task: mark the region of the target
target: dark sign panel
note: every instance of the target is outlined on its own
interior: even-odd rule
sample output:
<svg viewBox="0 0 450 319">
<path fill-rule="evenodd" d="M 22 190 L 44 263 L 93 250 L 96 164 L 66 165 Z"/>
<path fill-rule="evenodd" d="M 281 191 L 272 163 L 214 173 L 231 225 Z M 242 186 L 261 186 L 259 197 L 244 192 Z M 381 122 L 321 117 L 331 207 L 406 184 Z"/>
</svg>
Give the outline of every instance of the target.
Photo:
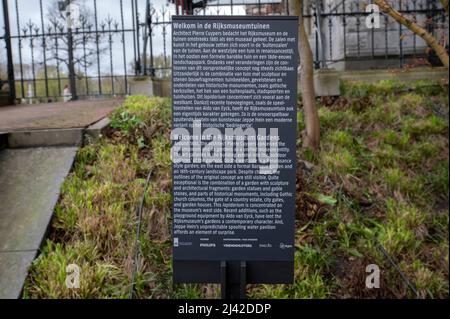
<svg viewBox="0 0 450 319">
<path fill-rule="evenodd" d="M 294 236 L 297 118 L 296 114 L 298 53 L 297 48 L 297 35 L 298 19 L 293 17 L 173 17 L 173 122 L 172 145 L 173 173 L 173 250 L 174 264 L 178 261 L 260 261 L 293 262 L 294 250 Z"/>
</svg>

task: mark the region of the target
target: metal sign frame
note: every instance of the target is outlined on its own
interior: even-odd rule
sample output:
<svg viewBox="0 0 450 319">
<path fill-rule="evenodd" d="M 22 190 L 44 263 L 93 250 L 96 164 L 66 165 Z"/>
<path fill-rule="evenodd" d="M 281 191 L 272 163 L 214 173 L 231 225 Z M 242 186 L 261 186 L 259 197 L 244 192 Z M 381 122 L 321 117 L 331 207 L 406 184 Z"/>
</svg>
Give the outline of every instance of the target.
<svg viewBox="0 0 450 319">
<path fill-rule="evenodd" d="M 245 298 L 245 284 L 292 284 L 294 280 L 294 260 L 289 261 L 251 260 L 226 260 L 218 261 L 188 260 L 173 260 L 173 281 L 175 284 L 186 283 L 220 283 L 221 285 L 223 298 L 241 299 Z M 222 16 L 220 20 L 256 20 L 260 21 L 273 20 L 283 20 L 281 21 L 293 20 L 298 21 L 298 17 L 294 16 Z M 218 17 L 214 16 L 191 17 L 185 16 L 173 16 L 173 22 L 184 21 L 206 20 L 209 19 L 217 21 Z M 293 94 L 297 92 L 297 86 L 292 89 Z M 173 84 L 172 86 L 172 96 L 173 94 Z M 296 169 L 294 164 L 294 174 Z M 173 165 L 172 167 L 172 177 L 173 175 Z"/>
</svg>

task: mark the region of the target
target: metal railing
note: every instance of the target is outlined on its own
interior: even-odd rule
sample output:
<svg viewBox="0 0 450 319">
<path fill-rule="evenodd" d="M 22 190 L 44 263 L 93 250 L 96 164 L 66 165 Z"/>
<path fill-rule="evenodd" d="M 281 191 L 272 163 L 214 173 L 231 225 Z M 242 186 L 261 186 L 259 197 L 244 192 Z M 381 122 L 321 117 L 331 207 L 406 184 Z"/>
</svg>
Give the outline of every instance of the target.
<svg viewBox="0 0 450 319">
<path fill-rule="evenodd" d="M 144 40 L 139 38 L 140 32 L 144 27 L 143 15 L 138 13 L 150 2 L 143 0 L 116 0 L 107 12 L 104 5 L 111 1 L 93 0 L 84 1 L 78 8 L 77 25 L 71 26 L 67 21 L 67 6 L 76 3 L 75 1 L 35 0 L 3 0 L 3 10 L 5 33 L 0 38 L 0 42 L 6 44 L 4 48 L 0 48 L 1 54 L 7 53 L 9 63 L 7 76 L 10 82 L 14 83 L 15 98 L 38 101 L 54 101 L 64 98 L 64 87 L 69 86 L 72 99 L 107 97 L 128 94 L 129 78 L 140 74 L 141 46 Z"/>
<path fill-rule="evenodd" d="M 179 14 L 210 15 L 289 15 L 289 0 L 86 0 L 80 3 L 80 19 L 77 27 L 68 28 L 64 7 L 79 0 L 3 0 L 4 35 L 0 35 L 0 54 L 0 79 L 15 83 L 9 93 L 17 99 L 44 101 L 52 101 L 64 98 L 64 87 L 71 86 L 71 94 L 76 98 L 91 98 L 108 97 L 128 94 L 130 81 L 135 76 L 149 76 L 155 79 L 171 78 L 171 27 L 172 15 Z M 402 67 L 413 64 L 435 63 L 431 52 L 424 41 L 386 15 L 380 15 L 380 28 L 368 28 L 366 24 L 372 12 L 366 12 L 365 8 L 371 1 L 366 2 L 355 0 L 304 0 L 302 12 L 314 54 L 316 68 L 355 68 Z M 398 10 L 411 17 L 435 36 L 446 46 L 448 42 L 448 19 L 438 0 L 405 0 L 392 2 Z"/>
<path fill-rule="evenodd" d="M 379 28 L 368 28 L 367 22 L 373 23 L 371 19 L 373 11 L 366 11 L 366 7 L 373 1 L 345 0 L 304 0 L 302 11 L 310 38 L 316 68 L 342 68 L 402 68 L 406 66 L 428 64 L 438 65 L 440 62 L 422 39 L 386 15 L 380 13 Z M 159 38 L 164 44 L 164 61 L 171 59 L 167 55 L 168 39 L 171 27 L 171 15 L 177 13 L 182 14 L 187 13 L 197 15 L 289 15 L 289 0 L 218 0 L 198 1 L 194 8 L 182 4 L 182 0 L 170 0 L 177 9 L 173 11 L 152 9 L 150 19 L 150 29 L 154 43 Z M 411 18 L 435 36 L 443 45 L 448 47 L 448 17 L 438 0 L 404 0 L 391 2 L 394 8 Z M 159 75 L 170 76 L 170 63 L 159 64 L 151 63 L 150 68 Z M 162 32 L 157 28 L 162 24 Z"/>
<path fill-rule="evenodd" d="M 310 6 L 303 8 L 303 15 L 306 19 L 310 19 L 310 23 L 312 30 L 312 43 L 314 48 L 316 67 L 336 66 L 343 62 L 357 64 L 357 61 L 361 61 L 361 65 L 366 68 L 374 68 L 378 65 L 384 67 L 403 67 L 407 64 L 426 63 L 423 59 L 431 55 L 425 42 L 419 37 L 386 15 L 380 13 L 379 27 L 367 27 L 374 24 L 373 10 L 365 11 L 368 2 L 363 4 L 359 1 L 345 0 L 324 2 L 315 0 L 310 2 Z M 409 0 L 407 1 L 391 1 L 392 6 L 405 15 L 411 18 L 440 40 L 444 46 L 448 45 L 448 18 L 438 0 Z M 375 63 L 367 64 L 368 60 Z"/>
</svg>

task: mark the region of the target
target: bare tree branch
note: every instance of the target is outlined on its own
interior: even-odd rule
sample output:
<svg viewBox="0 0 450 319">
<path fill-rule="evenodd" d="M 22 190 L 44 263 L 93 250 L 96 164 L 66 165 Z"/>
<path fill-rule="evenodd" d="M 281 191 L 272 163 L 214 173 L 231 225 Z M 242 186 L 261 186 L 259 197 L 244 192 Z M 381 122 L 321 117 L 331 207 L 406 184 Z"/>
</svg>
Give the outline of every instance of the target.
<svg viewBox="0 0 450 319">
<path fill-rule="evenodd" d="M 375 0 L 374 2 L 379 6 L 382 11 L 391 17 L 398 22 L 406 27 L 410 30 L 415 34 L 419 36 L 435 51 L 437 55 L 440 59 L 445 67 L 449 68 L 449 57 L 445 47 L 440 44 L 435 37 L 426 30 L 418 25 L 412 20 L 406 17 L 401 13 L 392 7 L 384 0 Z M 448 0 L 446 0 L 447 4 L 448 9 Z"/>
<path fill-rule="evenodd" d="M 72 44 L 74 55 L 74 61 L 75 69 L 83 69 L 91 67 L 96 61 L 97 55 L 102 56 L 107 50 L 107 45 L 103 39 L 107 36 L 103 33 L 82 32 L 89 31 L 93 24 L 93 13 L 85 6 L 81 6 L 81 23 L 83 27 L 79 33 L 76 29 L 72 34 Z M 63 64 L 67 69 L 69 66 L 68 56 L 70 51 L 68 47 L 69 41 L 66 26 L 66 14 L 58 9 L 58 2 L 55 0 L 49 5 L 47 16 L 49 23 L 53 28 L 53 32 L 59 34 L 52 37 L 52 40 L 47 40 L 45 49 L 48 55 L 48 59 L 54 61 L 58 64 Z M 91 46 L 98 40 L 101 45 L 98 52 Z"/>
</svg>

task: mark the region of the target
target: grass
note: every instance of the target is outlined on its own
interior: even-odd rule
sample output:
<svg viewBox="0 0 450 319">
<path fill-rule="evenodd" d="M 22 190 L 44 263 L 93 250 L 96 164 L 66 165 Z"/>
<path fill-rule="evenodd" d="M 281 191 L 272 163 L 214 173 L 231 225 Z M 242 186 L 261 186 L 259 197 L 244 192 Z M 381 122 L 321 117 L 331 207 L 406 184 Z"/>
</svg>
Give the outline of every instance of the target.
<svg viewBox="0 0 450 319">
<path fill-rule="evenodd" d="M 302 148 L 299 136 L 298 160 L 310 162 L 300 167 L 297 173 L 297 189 L 295 279 L 294 285 L 249 285 L 248 296 L 256 298 L 448 298 L 449 247 L 448 229 L 449 221 L 448 84 L 418 82 L 407 86 L 393 81 L 382 81 L 376 84 L 343 83 L 341 98 L 320 100 L 319 114 L 322 128 L 321 150 L 315 154 Z M 135 248 L 136 206 L 143 191 L 147 174 L 154 173 L 146 193 L 140 241 L 142 255 L 136 276 L 136 298 L 217 298 L 219 294 L 217 285 L 172 285 L 170 226 L 171 222 L 170 131 L 171 116 L 169 100 L 132 96 L 112 115 L 112 131 L 101 140 L 80 150 L 72 173 L 65 182 L 48 238 L 30 271 L 24 291 L 24 298 L 129 298 Z M 81 267 L 81 289 L 70 290 L 65 287 L 66 266 L 75 263 Z M 372 290 L 365 287 L 366 267 L 376 263 L 381 269 L 381 288 Z M 380 250 L 380 243 L 416 288 L 419 296 L 415 296 Z M 299 109 L 298 118 L 299 131 L 304 130 L 302 113 Z"/>
</svg>

